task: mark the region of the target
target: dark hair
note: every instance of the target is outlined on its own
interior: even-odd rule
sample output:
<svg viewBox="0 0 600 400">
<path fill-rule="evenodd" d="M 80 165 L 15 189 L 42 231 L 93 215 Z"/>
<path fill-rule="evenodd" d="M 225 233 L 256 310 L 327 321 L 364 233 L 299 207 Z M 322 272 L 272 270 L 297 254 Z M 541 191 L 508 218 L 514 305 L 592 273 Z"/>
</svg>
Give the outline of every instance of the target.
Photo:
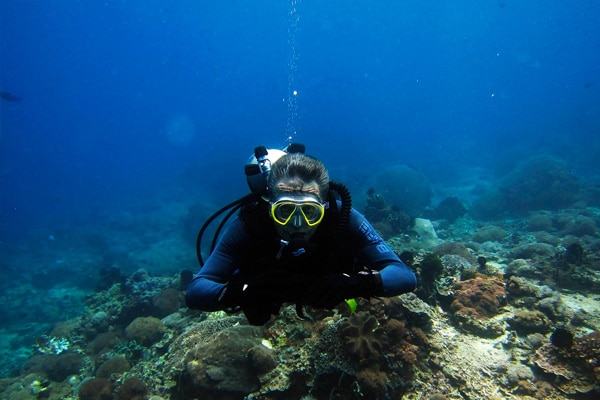
<svg viewBox="0 0 600 400">
<path fill-rule="evenodd" d="M 305 183 L 315 181 L 319 187 L 321 201 L 327 199 L 329 186 L 329 175 L 327 170 L 322 162 L 315 158 L 301 153 L 291 153 L 281 157 L 273 164 L 269 175 L 268 186 L 270 197 L 273 198 L 280 194 L 276 184 L 283 179 L 291 179 L 293 187 L 301 192 Z"/>
</svg>

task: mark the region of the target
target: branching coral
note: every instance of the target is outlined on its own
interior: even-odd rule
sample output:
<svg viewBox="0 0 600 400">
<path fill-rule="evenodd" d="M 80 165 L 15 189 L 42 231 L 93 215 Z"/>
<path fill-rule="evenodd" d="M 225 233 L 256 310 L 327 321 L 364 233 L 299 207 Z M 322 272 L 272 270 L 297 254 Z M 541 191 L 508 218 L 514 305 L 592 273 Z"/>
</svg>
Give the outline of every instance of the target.
<svg viewBox="0 0 600 400">
<path fill-rule="evenodd" d="M 344 347 L 347 352 L 360 360 L 375 359 L 380 355 L 382 348 L 382 342 L 384 338 L 382 332 L 378 327 L 378 322 L 375 317 L 366 312 L 360 312 L 353 315 L 346 321 L 342 325 L 340 331 L 342 337 L 344 341 Z"/>
</svg>

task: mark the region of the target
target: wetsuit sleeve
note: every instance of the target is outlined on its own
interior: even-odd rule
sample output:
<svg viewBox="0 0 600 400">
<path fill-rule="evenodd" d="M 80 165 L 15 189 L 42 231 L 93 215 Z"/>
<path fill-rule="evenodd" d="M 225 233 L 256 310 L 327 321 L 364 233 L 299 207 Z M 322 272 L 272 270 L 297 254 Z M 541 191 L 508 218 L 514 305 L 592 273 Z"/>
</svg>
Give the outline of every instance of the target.
<svg viewBox="0 0 600 400">
<path fill-rule="evenodd" d="M 366 267 L 367 269 L 376 270 L 380 272 L 382 283 L 382 293 L 377 294 L 383 296 L 392 296 L 413 291 L 416 287 L 416 277 L 413 271 L 401 261 L 397 255 L 389 247 L 363 215 L 353 209 L 350 218 L 350 237 L 351 245 L 358 250 L 358 267 Z"/>
<path fill-rule="evenodd" d="M 243 249 L 248 247 L 249 237 L 240 219 L 236 217 L 219 240 L 213 252 L 207 259 L 205 264 L 196 275 L 188 287 L 186 293 L 186 303 L 188 307 L 205 311 L 214 311 L 222 309 L 222 305 L 218 301 L 222 291 L 226 284 L 233 276 L 242 259 Z"/>
</svg>

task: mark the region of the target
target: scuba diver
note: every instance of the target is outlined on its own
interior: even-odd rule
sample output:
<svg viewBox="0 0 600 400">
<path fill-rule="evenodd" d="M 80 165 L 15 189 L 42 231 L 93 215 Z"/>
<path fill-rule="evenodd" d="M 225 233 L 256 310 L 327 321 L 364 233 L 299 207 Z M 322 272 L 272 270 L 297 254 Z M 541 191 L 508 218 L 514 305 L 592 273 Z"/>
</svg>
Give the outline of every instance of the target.
<svg viewBox="0 0 600 400">
<path fill-rule="evenodd" d="M 297 314 L 304 318 L 303 306 L 332 309 L 345 300 L 377 296 L 388 297 L 412 291 L 416 288 L 416 276 L 386 244 L 362 214 L 352 208 L 350 194 L 344 185 L 331 181 L 325 167 L 319 160 L 304 153 L 304 146 L 293 143 L 284 151 L 257 147 L 246 168 L 246 175 L 252 193 L 220 210 L 201 229 L 198 237 L 197 250 L 201 268 L 187 288 L 186 303 L 189 308 L 207 311 L 225 310 L 232 311 L 242 310 L 252 325 L 262 325 L 278 314 L 283 303 L 295 303 Z M 239 213 L 231 222 L 223 235 L 218 237 L 225 220 L 215 234 L 210 255 L 204 264 L 201 253 L 202 234 L 213 219 L 228 208 L 232 208 L 226 219 L 239 208 Z"/>
</svg>

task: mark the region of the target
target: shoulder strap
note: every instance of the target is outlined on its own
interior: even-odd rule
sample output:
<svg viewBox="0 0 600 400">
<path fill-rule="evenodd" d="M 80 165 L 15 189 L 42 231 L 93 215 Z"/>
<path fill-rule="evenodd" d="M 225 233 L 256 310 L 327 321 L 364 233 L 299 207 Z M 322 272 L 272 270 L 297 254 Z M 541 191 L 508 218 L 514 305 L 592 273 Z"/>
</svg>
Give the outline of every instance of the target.
<svg viewBox="0 0 600 400">
<path fill-rule="evenodd" d="M 270 222 L 269 211 L 269 204 L 261 198 L 259 199 L 244 205 L 241 208 L 238 215 L 246 230 L 258 246 L 259 245 L 263 245 L 277 234 L 274 227 Z"/>
</svg>

